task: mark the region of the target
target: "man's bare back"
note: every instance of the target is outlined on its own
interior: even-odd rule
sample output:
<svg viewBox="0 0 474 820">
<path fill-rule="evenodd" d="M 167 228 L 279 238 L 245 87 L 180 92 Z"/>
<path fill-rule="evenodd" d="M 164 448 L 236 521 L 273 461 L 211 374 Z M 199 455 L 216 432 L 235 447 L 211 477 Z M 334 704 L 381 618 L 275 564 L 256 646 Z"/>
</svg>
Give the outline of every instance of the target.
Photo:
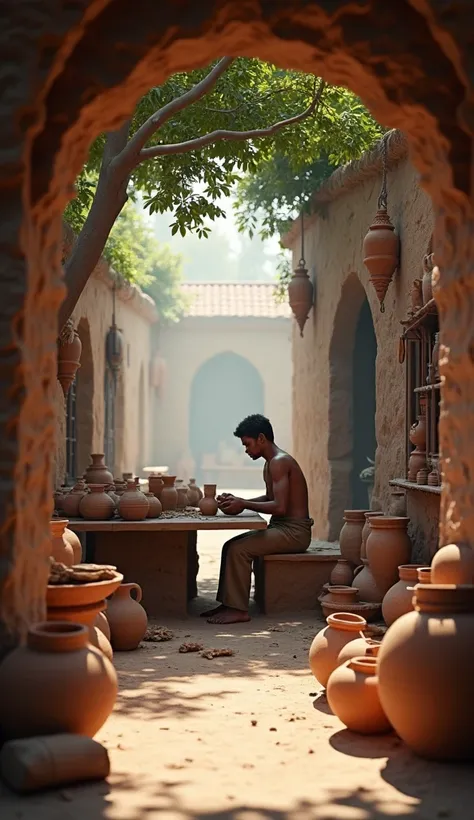
<svg viewBox="0 0 474 820">
<path fill-rule="evenodd" d="M 283 517 L 299 519 L 309 518 L 308 494 L 307 483 L 303 473 L 299 465 L 293 457 L 279 448 L 277 448 L 278 452 L 268 461 L 264 465 L 263 475 L 266 488 L 266 496 L 268 500 L 274 500 L 274 495 L 273 488 L 272 467 L 277 465 L 284 469 L 288 476 L 288 492 L 287 509 Z"/>
</svg>

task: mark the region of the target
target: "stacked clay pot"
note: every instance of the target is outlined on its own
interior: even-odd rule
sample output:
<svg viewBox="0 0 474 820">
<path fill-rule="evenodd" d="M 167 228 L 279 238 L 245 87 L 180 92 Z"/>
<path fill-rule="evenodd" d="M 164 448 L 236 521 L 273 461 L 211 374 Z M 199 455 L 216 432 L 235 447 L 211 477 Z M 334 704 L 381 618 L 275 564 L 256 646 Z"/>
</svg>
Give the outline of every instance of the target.
<svg viewBox="0 0 474 820">
<path fill-rule="evenodd" d="M 430 759 L 445 760 L 471 760 L 474 756 L 474 711 L 472 707 L 472 694 L 474 690 L 474 665 L 472 661 L 472 637 L 474 633 L 474 585 L 438 585 L 416 585 L 415 592 L 415 610 L 404 615 L 391 626 L 384 637 L 378 659 L 379 691 L 382 706 L 397 735 L 417 754 Z"/>
<path fill-rule="evenodd" d="M 135 583 L 122 583 L 107 603 L 107 619 L 110 629 L 112 646 L 114 650 L 123 651 L 128 651 L 136 649 L 142 640 L 146 632 L 148 623 L 146 612 L 140 604 L 142 597 L 141 587 Z M 133 590 L 136 594 L 136 600 L 131 595 Z"/>
<path fill-rule="evenodd" d="M 431 567 L 419 567 L 417 571 L 417 575 L 418 583 L 423 584 L 431 584 Z"/>
<path fill-rule="evenodd" d="M 149 501 L 138 487 L 134 479 L 127 480 L 127 490 L 120 496 L 118 504 L 118 510 L 119 514 L 124 520 L 133 521 L 143 520 L 147 517 L 149 509 Z"/>
<path fill-rule="evenodd" d="M 330 581 L 331 585 L 341 585 L 346 586 L 352 584 L 353 576 L 353 571 L 348 561 L 342 558 L 337 560 L 337 562 L 330 575 Z"/>
<path fill-rule="evenodd" d="M 366 544 L 367 540 L 370 530 L 370 520 L 374 517 L 383 515 L 383 512 L 379 511 L 371 511 L 364 514 L 365 522 L 362 530 L 362 534 L 360 556 L 361 560 L 366 558 Z"/>
<path fill-rule="evenodd" d="M 71 491 L 64 496 L 62 500 L 62 510 L 67 517 L 72 518 L 77 518 L 79 515 L 79 505 L 82 498 L 85 495 L 87 491 L 86 485 L 83 479 L 78 479 Z"/>
<path fill-rule="evenodd" d="M 391 726 L 380 703 L 377 674 L 377 658 L 365 655 L 355 657 L 339 666 L 331 673 L 327 685 L 327 700 L 332 711 L 344 724 L 349 730 L 362 734 L 377 734 L 386 733 L 391 730 Z"/>
<path fill-rule="evenodd" d="M 431 582 L 434 584 L 474 584 L 474 551 L 466 544 L 449 544 L 439 549 L 435 554 L 432 561 L 431 570 Z"/>
<path fill-rule="evenodd" d="M 102 726 L 112 710 L 117 696 L 117 678 L 113 665 L 100 651 L 89 644 L 87 627 L 67 622 L 47 622 L 38 624 L 28 630 L 27 643 L 8 654 L 0 666 L 0 730 L 3 737 L 9 739 L 63 733 L 71 733 L 93 737 Z"/>
<path fill-rule="evenodd" d="M 414 592 L 413 588 L 418 582 L 418 570 L 422 565 L 402 565 L 398 567 L 399 573 L 399 581 L 390 588 L 384 597 L 382 604 L 382 613 L 385 623 L 389 626 L 405 613 L 412 611 L 413 607 L 413 598 Z"/>
<path fill-rule="evenodd" d="M 175 486 L 176 476 L 162 476 L 164 485 L 161 491 L 160 499 L 163 511 L 168 511 L 175 510 L 177 507 L 178 495 Z"/>
<path fill-rule="evenodd" d="M 335 585 L 329 585 L 327 593 L 321 601 L 321 606 L 323 613 L 326 617 L 333 613 L 350 611 L 350 607 L 358 602 L 359 590 L 351 586 Z"/>
<path fill-rule="evenodd" d="M 361 554 L 362 531 L 364 526 L 366 510 L 344 510 L 344 519 L 345 523 L 342 528 L 340 533 L 339 540 L 341 555 L 353 568 L 359 566 Z"/>
<path fill-rule="evenodd" d="M 105 484 L 89 484 L 89 488 L 90 492 L 83 496 L 79 505 L 79 512 L 82 517 L 89 520 L 108 520 L 113 516 L 115 509 L 114 503 L 110 497 L 105 491 Z"/>
<path fill-rule="evenodd" d="M 338 660 L 340 665 L 359 656 L 369 655 L 372 657 L 377 657 L 381 644 L 381 642 L 366 637 L 362 635 L 347 643 L 338 654 Z"/>
<path fill-rule="evenodd" d="M 153 492 L 149 492 L 145 494 L 145 495 L 148 500 L 149 506 L 147 516 L 149 518 L 156 518 L 160 516 L 162 512 L 162 506 L 159 498 L 155 496 Z"/>
<path fill-rule="evenodd" d="M 199 487 L 197 486 L 195 478 L 191 478 L 189 482 L 188 489 L 188 500 L 189 506 L 198 507 L 200 501 L 203 496 L 203 494 Z"/>
<path fill-rule="evenodd" d="M 69 542 L 65 535 L 65 530 L 68 523 L 68 519 L 52 519 L 50 522 L 51 548 L 51 555 L 55 561 L 65 564 L 67 566 L 72 566 L 75 562 L 75 557 L 73 547 Z"/>
<path fill-rule="evenodd" d="M 392 585 L 398 581 L 398 567 L 403 564 L 408 564 L 411 556 L 411 543 L 407 533 L 408 517 L 379 516 L 370 519 L 370 530 L 366 545 L 367 557 L 371 571 L 382 600 Z M 360 581 L 358 576 L 357 583 L 360 590 Z"/>
<path fill-rule="evenodd" d="M 86 470 L 85 476 L 86 476 L 86 484 L 101 484 L 108 485 L 113 483 L 113 476 L 106 466 L 104 460 L 104 454 L 91 454 L 92 463 Z"/>
<path fill-rule="evenodd" d="M 207 516 L 216 516 L 218 509 L 218 504 L 216 498 L 216 493 L 217 485 L 213 484 L 204 484 L 204 494 L 199 503 L 199 508 L 202 515 Z"/>
<path fill-rule="evenodd" d="M 366 620 L 362 617 L 355 614 L 345 613 L 336 613 L 328 616 L 326 620 L 327 626 L 316 635 L 309 650 L 309 662 L 312 673 L 318 682 L 324 687 L 326 686 L 329 676 L 338 664 L 338 656 L 344 646 L 358 637 L 363 637 L 362 632 L 367 626 Z"/>
</svg>

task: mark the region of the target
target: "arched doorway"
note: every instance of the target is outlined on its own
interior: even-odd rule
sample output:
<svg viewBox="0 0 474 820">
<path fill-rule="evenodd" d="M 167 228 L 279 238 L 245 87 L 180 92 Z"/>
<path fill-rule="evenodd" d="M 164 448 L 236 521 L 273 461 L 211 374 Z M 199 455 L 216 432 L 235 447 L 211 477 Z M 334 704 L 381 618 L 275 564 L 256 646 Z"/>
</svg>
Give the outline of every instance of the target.
<svg viewBox="0 0 474 820">
<path fill-rule="evenodd" d="M 366 458 L 374 459 L 376 446 L 375 423 L 376 392 L 375 385 L 375 365 L 377 346 L 370 307 L 363 287 L 356 274 L 352 273 L 345 281 L 336 313 L 330 348 L 329 422 L 328 457 L 330 480 L 328 515 L 328 540 L 337 540 L 341 526 L 344 508 L 368 508 L 367 485 L 360 480 L 360 472 L 370 465 Z"/>
<path fill-rule="evenodd" d="M 93 407 L 94 385 L 94 370 L 89 322 L 84 318 L 80 320 L 77 330 L 82 343 L 81 365 L 77 372 L 76 379 L 76 468 L 78 477 L 83 474 L 90 462 L 90 457 L 93 447 Z"/>
<path fill-rule="evenodd" d="M 189 411 L 189 442 L 191 451 L 199 473 L 204 454 L 219 457 L 219 453 L 226 449 L 233 452 L 240 452 L 241 446 L 233 435 L 234 428 L 247 414 L 264 412 L 264 384 L 259 372 L 251 362 L 234 352 L 228 351 L 214 356 L 203 364 L 195 374 L 191 387 Z"/>
</svg>

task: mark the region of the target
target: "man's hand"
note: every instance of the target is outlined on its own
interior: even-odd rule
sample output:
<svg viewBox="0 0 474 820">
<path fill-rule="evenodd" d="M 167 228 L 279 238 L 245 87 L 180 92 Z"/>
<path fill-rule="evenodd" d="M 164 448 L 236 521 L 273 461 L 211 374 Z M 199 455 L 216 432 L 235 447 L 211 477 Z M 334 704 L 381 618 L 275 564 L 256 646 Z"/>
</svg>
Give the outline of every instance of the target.
<svg viewBox="0 0 474 820">
<path fill-rule="evenodd" d="M 245 505 L 243 499 L 226 494 L 226 498 L 223 499 L 219 504 L 220 509 L 227 515 L 238 515 L 244 511 Z"/>
<path fill-rule="evenodd" d="M 216 499 L 219 505 L 225 500 L 228 499 L 233 499 L 234 497 L 232 494 L 228 493 L 223 493 L 219 495 L 218 495 Z"/>
</svg>

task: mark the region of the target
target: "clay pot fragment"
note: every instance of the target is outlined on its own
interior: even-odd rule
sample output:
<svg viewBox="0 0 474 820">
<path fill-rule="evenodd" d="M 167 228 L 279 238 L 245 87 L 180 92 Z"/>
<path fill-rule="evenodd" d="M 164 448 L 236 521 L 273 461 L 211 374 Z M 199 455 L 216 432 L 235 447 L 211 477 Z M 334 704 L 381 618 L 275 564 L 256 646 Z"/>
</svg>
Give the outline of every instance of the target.
<svg viewBox="0 0 474 820">
<path fill-rule="evenodd" d="M 363 637 L 362 632 L 367 626 L 366 620 L 359 615 L 347 613 L 336 613 L 328 616 L 326 620 L 327 626 L 316 635 L 312 643 L 309 653 L 309 662 L 312 673 L 318 682 L 325 687 L 331 673 L 338 664 L 338 657 L 343 647 L 357 637 Z"/>
<path fill-rule="evenodd" d="M 382 708 L 378 692 L 377 665 L 376 658 L 368 656 L 360 656 L 352 659 L 336 668 L 330 676 L 327 686 L 327 700 L 332 711 L 344 724 L 349 730 L 362 734 L 381 734 L 391 731 L 391 726 Z"/>
<path fill-rule="evenodd" d="M 142 597 L 141 587 L 135 583 L 123 583 L 109 600 L 107 608 L 107 619 L 109 624 L 113 649 L 119 651 L 128 651 L 136 649 L 144 637 L 148 624 L 148 620 L 145 610 L 140 604 Z M 136 600 L 132 596 L 132 592 L 136 592 Z"/>
<path fill-rule="evenodd" d="M 199 504 L 199 508 L 202 515 L 207 516 L 216 516 L 218 509 L 218 504 L 216 498 L 216 493 L 217 485 L 213 484 L 204 484 L 204 495 Z"/>
</svg>

